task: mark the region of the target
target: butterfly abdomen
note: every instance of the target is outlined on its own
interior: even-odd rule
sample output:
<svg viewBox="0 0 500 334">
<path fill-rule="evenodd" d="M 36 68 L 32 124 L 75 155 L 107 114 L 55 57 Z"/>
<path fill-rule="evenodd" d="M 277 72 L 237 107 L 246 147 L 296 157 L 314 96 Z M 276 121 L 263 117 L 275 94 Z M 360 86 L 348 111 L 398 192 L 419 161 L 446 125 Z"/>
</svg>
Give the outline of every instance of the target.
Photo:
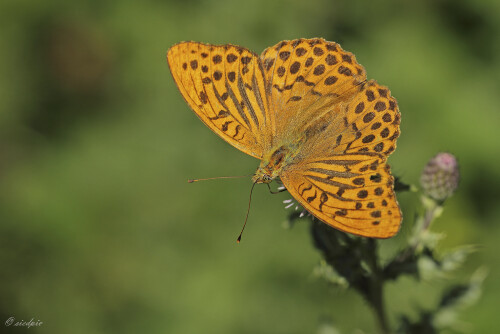
<svg viewBox="0 0 500 334">
<path fill-rule="evenodd" d="M 325 131 L 329 124 L 327 120 L 323 118 L 319 120 L 308 126 L 304 132 L 305 136 L 305 140 L 309 140 L 311 138 Z"/>
</svg>

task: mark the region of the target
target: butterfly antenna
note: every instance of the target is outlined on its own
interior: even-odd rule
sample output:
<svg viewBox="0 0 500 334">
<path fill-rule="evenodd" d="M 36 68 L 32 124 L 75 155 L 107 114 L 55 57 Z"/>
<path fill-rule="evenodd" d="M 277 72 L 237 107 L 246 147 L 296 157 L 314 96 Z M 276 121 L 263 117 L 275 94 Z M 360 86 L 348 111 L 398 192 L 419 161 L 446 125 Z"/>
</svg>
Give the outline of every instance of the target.
<svg viewBox="0 0 500 334">
<path fill-rule="evenodd" d="M 247 174 L 249 175 L 235 176 L 228 176 L 214 177 L 208 178 L 192 179 L 188 179 L 187 181 L 188 183 L 192 183 L 200 181 L 210 180 L 219 179 L 235 178 L 239 178 L 251 176 L 254 174 Z"/>
<path fill-rule="evenodd" d="M 240 233 L 237 239 L 237 243 L 240 243 L 242 236 L 242 234 L 245 228 L 249 214 L 251 204 L 252 194 L 254 187 L 257 182 L 254 182 L 251 188 L 250 195 L 247 212 L 244 224 Z"/>
</svg>

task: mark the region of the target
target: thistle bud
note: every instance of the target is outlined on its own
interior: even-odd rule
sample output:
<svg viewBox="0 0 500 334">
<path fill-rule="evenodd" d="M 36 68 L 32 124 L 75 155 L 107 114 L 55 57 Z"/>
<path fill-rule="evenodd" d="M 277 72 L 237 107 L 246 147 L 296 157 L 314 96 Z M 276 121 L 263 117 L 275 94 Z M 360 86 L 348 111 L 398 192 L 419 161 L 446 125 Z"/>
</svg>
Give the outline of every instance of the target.
<svg viewBox="0 0 500 334">
<path fill-rule="evenodd" d="M 457 161 L 454 155 L 444 152 L 439 153 L 430 160 L 424 168 L 421 177 L 420 182 L 425 194 L 426 195 L 438 201 L 442 201 L 451 196 L 458 187 L 459 179 L 459 169 Z"/>
</svg>

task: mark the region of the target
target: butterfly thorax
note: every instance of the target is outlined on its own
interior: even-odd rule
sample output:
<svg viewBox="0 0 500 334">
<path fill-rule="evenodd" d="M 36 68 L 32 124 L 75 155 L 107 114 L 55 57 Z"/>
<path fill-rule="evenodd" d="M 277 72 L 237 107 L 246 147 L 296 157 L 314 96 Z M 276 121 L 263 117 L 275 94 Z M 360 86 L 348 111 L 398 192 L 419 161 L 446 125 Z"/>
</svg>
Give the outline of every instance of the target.
<svg viewBox="0 0 500 334">
<path fill-rule="evenodd" d="M 257 170 L 252 179 L 252 182 L 261 183 L 269 183 L 275 178 L 280 175 L 283 169 L 290 164 L 290 163 L 297 154 L 299 149 L 293 145 L 281 145 L 276 149 L 272 149 L 269 154 L 265 154 Z"/>
</svg>

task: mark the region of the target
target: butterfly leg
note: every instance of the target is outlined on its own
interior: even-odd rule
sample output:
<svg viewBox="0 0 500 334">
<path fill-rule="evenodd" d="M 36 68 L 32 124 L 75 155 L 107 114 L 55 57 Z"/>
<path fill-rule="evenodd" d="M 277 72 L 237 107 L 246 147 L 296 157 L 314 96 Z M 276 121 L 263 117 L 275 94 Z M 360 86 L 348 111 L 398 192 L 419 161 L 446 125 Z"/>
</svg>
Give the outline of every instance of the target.
<svg viewBox="0 0 500 334">
<path fill-rule="evenodd" d="M 277 194 L 283 192 L 287 190 L 284 186 L 280 186 L 277 191 L 273 191 L 270 186 L 269 183 L 266 183 L 271 194 Z"/>
</svg>

